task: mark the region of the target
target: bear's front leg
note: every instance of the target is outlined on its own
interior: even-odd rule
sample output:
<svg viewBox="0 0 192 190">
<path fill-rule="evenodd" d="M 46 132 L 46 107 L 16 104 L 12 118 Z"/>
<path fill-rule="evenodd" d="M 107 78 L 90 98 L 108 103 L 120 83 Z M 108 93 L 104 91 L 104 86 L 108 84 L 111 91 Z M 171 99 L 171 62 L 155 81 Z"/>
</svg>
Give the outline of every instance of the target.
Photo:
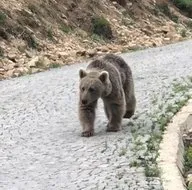
<svg viewBox="0 0 192 190">
<path fill-rule="evenodd" d="M 108 116 L 109 122 L 107 126 L 107 132 L 116 132 L 121 130 L 121 125 L 123 116 L 125 112 L 125 105 L 123 104 L 108 104 L 107 107 L 109 118 Z"/>
<path fill-rule="evenodd" d="M 95 114 L 95 105 L 83 105 L 79 104 L 79 116 L 80 122 L 82 126 L 82 132 L 81 136 L 84 137 L 88 137 L 93 136 L 94 132 L 94 128 Z"/>
</svg>

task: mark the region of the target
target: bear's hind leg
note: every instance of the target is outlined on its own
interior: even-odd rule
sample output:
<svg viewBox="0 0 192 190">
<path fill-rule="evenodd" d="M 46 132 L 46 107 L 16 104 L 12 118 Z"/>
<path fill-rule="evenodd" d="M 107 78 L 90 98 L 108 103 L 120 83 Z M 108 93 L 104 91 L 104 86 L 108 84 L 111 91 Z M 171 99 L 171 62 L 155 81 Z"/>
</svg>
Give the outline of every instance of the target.
<svg viewBox="0 0 192 190">
<path fill-rule="evenodd" d="M 136 99 L 134 94 L 134 90 L 133 88 L 131 89 L 128 85 L 124 87 L 124 91 L 126 103 L 126 111 L 123 117 L 124 118 L 130 118 L 134 115 L 135 111 L 136 103 Z M 130 92 L 131 90 L 132 91 L 131 93 L 133 94 L 130 94 Z"/>
<path fill-rule="evenodd" d="M 132 99 L 126 100 L 126 110 L 125 114 L 123 118 L 130 118 L 134 115 L 135 111 L 136 101 L 135 97 L 130 98 Z"/>
<path fill-rule="evenodd" d="M 120 130 L 121 130 L 121 124 L 122 120 L 125 110 L 124 105 L 113 104 L 109 104 L 108 103 L 107 108 L 109 115 L 109 122 L 107 126 L 107 132 L 116 132 Z"/>
</svg>

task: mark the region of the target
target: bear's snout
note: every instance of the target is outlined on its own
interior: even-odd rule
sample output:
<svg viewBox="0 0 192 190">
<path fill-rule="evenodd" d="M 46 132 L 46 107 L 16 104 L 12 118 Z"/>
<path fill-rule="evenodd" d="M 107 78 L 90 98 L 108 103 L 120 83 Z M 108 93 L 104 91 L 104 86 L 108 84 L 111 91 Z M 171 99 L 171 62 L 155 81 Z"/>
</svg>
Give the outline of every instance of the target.
<svg viewBox="0 0 192 190">
<path fill-rule="evenodd" d="M 85 105 L 86 105 L 88 101 L 86 100 L 82 100 L 82 104 Z"/>
</svg>

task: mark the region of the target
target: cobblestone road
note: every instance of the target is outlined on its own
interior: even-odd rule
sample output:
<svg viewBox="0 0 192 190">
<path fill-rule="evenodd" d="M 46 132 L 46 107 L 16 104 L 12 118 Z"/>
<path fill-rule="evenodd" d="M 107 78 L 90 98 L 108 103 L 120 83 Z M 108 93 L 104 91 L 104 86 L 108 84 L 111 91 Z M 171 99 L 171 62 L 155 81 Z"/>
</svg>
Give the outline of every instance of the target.
<svg viewBox="0 0 192 190">
<path fill-rule="evenodd" d="M 121 190 L 146 190 L 151 189 L 149 183 L 146 179 L 142 167 L 136 168 L 129 167 L 130 162 L 134 160 L 133 143 L 133 138 L 131 132 L 131 126 L 127 126 L 128 120 L 124 120 L 123 131 L 116 133 L 105 133 L 106 119 L 100 102 L 97 112 L 96 133 L 94 137 L 90 138 L 84 138 L 80 137 L 81 129 L 78 121 L 77 112 L 78 90 L 78 71 L 80 67 L 85 67 L 87 64 L 76 64 L 71 66 L 55 69 L 41 73 L 3 81 L 0 82 L 0 189 L 5 190 L 72 190 L 100 190 L 104 189 L 109 190 L 116 189 Z M 131 66 L 134 76 L 137 101 L 137 115 L 144 115 L 150 107 L 151 98 L 155 95 L 161 93 L 164 86 L 171 83 L 173 79 L 192 74 L 192 41 L 188 41 L 164 47 L 146 50 L 122 55 Z M 154 189 L 161 189 L 161 185 L 158 179 L 154 182 Z M 142 129 L 142 133 L 148 132 L 147 127 Z"/>
</svg>

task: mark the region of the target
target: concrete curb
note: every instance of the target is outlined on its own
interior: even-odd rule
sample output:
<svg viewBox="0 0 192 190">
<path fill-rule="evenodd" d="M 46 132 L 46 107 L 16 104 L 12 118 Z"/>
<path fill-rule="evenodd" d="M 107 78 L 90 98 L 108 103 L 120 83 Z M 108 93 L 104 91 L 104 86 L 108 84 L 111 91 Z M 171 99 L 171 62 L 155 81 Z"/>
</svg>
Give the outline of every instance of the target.
<svg viewBox="0 0 192 190">
<path fill-rule="evenodd" d="M 190 100 L 187 105 L 182 108 L 173 118 L 171 122 L 169 123 L 165 132 L 163 136 L 163 139 L 160 145 L 160 149 L 159 151 L 160 155 L 158 159 L 158 164 L 161 172 L 161 176 L 164 190 L 186 190 L 186 186 L 183 177 L 183 158 L 184 148 L 182 136 L 183 136 L 184 131 L 189 130 L 192 126 L 192 100 Z"/>
</svg>

